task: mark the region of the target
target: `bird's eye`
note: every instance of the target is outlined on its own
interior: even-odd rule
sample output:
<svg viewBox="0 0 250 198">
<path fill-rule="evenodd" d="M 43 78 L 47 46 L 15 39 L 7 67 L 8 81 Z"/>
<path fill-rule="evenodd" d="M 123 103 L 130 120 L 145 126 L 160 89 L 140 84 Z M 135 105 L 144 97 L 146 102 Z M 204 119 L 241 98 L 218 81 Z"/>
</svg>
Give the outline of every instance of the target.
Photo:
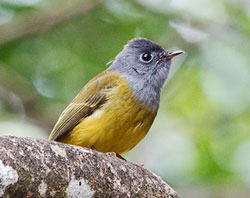
<svg viewBox="0 0 250 198">
<path fill-rule="evenodd" d="M 143 53 L 140 58 L 143 62 L 150 62 L 152 59 L 152 55 L 149 53 Z"/>
</svg>

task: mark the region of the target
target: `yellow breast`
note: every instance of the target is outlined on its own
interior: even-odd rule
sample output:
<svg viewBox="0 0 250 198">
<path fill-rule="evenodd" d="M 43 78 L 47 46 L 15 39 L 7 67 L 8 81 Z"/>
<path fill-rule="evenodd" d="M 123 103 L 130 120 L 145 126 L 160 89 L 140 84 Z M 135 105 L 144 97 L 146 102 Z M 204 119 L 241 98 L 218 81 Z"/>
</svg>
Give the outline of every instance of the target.
<svg viewBox="0 0 250 198">
<path fill-rule="evenodd" d="M 115 152 L 120 154 L 133 148 L 147 133 L 151 126 L 156 115 L 156 111 L 151 111 L 144 107 L 137 101 L 135 100 L 133 92 L 126 82 L 126 81 L 123 77 L 119 77 L 117 84 L 117 86 L 110 91 L 107 96 L 107 102 L 90 116 L 83 119 L 81 121 L 73 130 L 63 137 L 60 141 L 65 143 L 77 145 L 90 148 L 93 146 L 99 151 L 104 152 Z"/>
</svg>

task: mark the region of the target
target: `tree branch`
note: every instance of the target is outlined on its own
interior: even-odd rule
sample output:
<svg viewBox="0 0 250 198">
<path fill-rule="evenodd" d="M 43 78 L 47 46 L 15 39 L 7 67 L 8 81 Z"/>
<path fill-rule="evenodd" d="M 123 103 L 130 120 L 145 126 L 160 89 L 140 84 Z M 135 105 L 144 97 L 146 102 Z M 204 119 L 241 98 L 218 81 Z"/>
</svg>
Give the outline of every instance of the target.
<svg viewBox="0 0 250 198">
<path fill-rule="evenodd" d="M 144 197 L 179 198 L 178 194 L 167 184 L 159 177 L 147 170 L 133 163 L 109 156 L 103 153 L 76 146 L 68 145 L 57 142 L 38 139 L 16 137 L 12 136 L 2 136 L 0 139 L 0 197 L 70 197 L 74 198 L 81 197 L 87 198 L 92 197 L 98 197 L 102 198 L 109 197 Z"/>
<path fill-rule="evenodd" d="M 89 10 L 96 6 L 100 1 L 98 0 L 81 0 L 76 3 L 72 1 L 71 3 L 65 3 L 65 6 L 61 1 L 59 5 L 57 4 L 41 11 L 35 11 L 30 14 L 15 18 L 11 22 L 4 25 L 0 26 L 0 46 L 10 41 L 17 39 L 26 35 L 41 31 L 42 30 L 48 29 L 52 27 L 57 24 L 62 22 L 77 15 L 85 13 Z"/>
</svg>

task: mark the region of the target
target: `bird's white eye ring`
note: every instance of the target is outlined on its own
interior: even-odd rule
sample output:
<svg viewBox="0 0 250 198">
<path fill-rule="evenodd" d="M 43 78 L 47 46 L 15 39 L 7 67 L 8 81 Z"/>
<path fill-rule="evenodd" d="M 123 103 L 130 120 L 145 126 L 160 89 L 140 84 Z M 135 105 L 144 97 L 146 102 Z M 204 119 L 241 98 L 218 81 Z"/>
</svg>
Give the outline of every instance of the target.
<svg viewBox="0 0 250 198">
<path fill-rule="evenodd" d="M 153 57 L 151 54 L 146 52 L 146 53 L 141 54 L 140 59 L 141 61 L 146 62 L 147 62 L 147 63 L 151 61 Z"/>
</svg>

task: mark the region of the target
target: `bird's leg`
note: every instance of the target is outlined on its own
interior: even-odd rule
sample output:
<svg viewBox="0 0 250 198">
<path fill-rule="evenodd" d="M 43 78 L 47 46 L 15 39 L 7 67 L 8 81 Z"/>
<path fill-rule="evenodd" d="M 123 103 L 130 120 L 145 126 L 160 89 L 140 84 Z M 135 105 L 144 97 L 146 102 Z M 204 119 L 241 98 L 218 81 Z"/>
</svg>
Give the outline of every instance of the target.
<svg viewBox="0 0 250 198">
<path fill-rule="evenodd" d="M 105 154 L 111 157 L 117 157 L 123 160 L 128 161 L 119 154 L 114 152 L 108 152 Z"/>
<path fill-rule="evenodd" d="M 121 154 L 116 153 L 116 157 L 117 157 L 125 161 L 128 161 L 120 155 Z"/>
<path fill-rule="evenodd" d="M 90 148 L 92 150 L 97 151 L 97 150 L 93 144 Z"/>
</svg>

